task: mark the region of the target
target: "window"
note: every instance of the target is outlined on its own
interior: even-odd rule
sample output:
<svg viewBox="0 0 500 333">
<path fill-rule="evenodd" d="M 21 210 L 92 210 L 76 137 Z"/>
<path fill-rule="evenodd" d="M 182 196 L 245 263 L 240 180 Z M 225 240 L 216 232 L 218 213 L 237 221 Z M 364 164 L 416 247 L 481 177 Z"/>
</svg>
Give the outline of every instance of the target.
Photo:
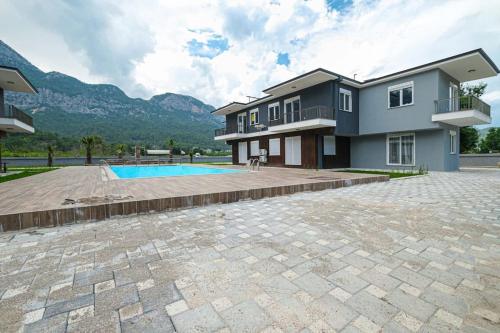
<svg viewBox="0 0 500 333">
<path fill-rule="evenodd" d="M 280 138 L 276 138 L 272 139 L 269 139 L 269 155 L 272 156 L 280 156 Z"/>
<path fill-rule="evenodd" d="M 300 96 L 296 96 L 291 98 L 284 101 L 284 123 L 289 123 L 299 121 L 301 120 L 301 109 Z"/>
<path fill-rule="evenodd" d="M 335 136 L 324 136 L 324 148 L 323 146 L 324 153 L 322 154 L 327 155 L 336 155 L 336 143 Z"/>
<path fill-rule="evenodd" d="M 268 115 L 269 121 L 278 120 L 280 116 L 279 103 L 280 102 L 275 102 L 277 103 L 270 104 L 268 107 Z"/>
<path fill-rule="evenodd" d="M 259 156 L 259 140 L 254 140 L 256 141 L 251 141 L 250 146 L 250 150 L 251 154 L 249 155 L 254 156 Z"/>
<path fill-rule="evenodd" d="M 451 130 L 449 133 L 450 137 L 450 154 L 455 154 L 456 152 L 456 131 Z"/>
<path fill-rule="evenodd" d="M 412 105 L 413 103 L 413 95 L 414 89 L 413 81 L 412 81 L 394 86 L 388 87 L 388 108 L 394 108 L 403 106 Z"/>
<path fill-rule="evenodd" d="M 415 134 L 401 134 L 399 135 L 388 135 L 387 140 L 387 165 L 415 165 Z"/>
<path fill-rule="evenodd" d="M 352 112 L 352 100 L 351 91 L 344 89 L 340 88 L 339 93 L 339 110 L 350 112 Z"/>
<path fill-rule="evenodd" d="M 250 111 L 250 125 L 253 126 L 257 124 L 259 124 L 259 111 L 258 109 L 254 109 Z"/>
</svg>

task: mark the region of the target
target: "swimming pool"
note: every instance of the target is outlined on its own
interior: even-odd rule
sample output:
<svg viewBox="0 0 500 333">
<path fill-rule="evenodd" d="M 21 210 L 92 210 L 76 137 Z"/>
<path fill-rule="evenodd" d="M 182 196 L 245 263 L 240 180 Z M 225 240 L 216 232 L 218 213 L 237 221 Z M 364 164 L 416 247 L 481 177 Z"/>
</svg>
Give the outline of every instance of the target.
<svg viewBox="0 0 500 333">
<path fill-rule="evenodd" d="M 241 170 L 224 169 L 182 165 L 165 165 L 163 166 L 111 166 L 110 168 L 118 178 L 123 179 L 144 178 L 163 177 L 178 176 L 199 175 L 222 174 L 235 173 L 244 172 Z"/>
</svg>

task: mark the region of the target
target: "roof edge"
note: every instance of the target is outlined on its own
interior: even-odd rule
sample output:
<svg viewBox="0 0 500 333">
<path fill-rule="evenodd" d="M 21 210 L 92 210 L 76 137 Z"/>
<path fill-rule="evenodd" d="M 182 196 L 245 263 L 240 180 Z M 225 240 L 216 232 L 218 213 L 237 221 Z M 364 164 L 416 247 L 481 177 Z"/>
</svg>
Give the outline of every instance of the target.
<svg viewBox="0 0 500 333">
<path fill-rule="evenodd" d="M 2 68 L 15 71 L 25 80 L 28 85 L 34 92 L 38 94 L 39 92 L 37 89 L 31 82 L 22 72 L 21 70 L 15 67 L 0 65 L 0 68 Z"/>
</svg>

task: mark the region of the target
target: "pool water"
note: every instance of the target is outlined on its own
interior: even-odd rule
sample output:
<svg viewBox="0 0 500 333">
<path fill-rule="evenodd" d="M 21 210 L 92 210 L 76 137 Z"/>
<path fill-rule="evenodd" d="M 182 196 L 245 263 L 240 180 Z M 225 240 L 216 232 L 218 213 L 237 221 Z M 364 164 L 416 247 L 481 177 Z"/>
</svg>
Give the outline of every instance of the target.
<svg viewBox="0 0 500 333">
<path fill-rule="evenodd" d="M 193 166 L 177 165 L 171 165 L 165 166 L 110 166 L 111 170 L 115 173 L 118 178 L 122 179 L 145 178 L 162 177 L 179 176 L 200 175 L 219 174 L 238 173 L 243 171 L 241 170 L 223 169 Z"/>
</svg>

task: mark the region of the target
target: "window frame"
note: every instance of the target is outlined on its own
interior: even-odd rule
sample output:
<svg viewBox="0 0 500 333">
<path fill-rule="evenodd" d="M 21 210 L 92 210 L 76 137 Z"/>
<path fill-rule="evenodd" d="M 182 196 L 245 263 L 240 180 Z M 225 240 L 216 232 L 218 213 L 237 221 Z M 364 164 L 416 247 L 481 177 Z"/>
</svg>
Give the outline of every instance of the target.
<svg viewBox="0 0 500 333">
<path fill-rule="evenodd" d="M 280 119 L 280 103 L 278 102 L 274 102 L 276 103 L 269 104 L 268 107 L 268 121 L 274 121 Z M 271 109 L 273 109 L 274 116 L 277 116 L 271 118 Z M 277 109 L 277 114 L 276 111 L 276 107 Z"/>
<path fill-rule="evenodd" d="M 249 120 L 250 126 L 254 126 L 259 124 L 260 117 L 259 116 L 259 110 L 260 109 L 256 108 L 249 111 Z M 256 118 L 255 116 L 256 122 L 254 123 L 252 123 L 252 114 L 256 114 Z"/>
<path fill-rule="evenodd" d="M 386 139 L 386 165 L 393 166 L 403 166 L 401 167 L 415 166 L 416 164 L 416 136 L 414 132 L 409 132 L 405 133 L 399 133 L 387 134 Z M 401 138 L 405 136 L 412 136 L 413 138 L 413 147 L 412 152 L 413 156 L 413 160 L 411 164 L 402 164 L 402 142 Z M 390 163 L 390 145 L 389 147 L 390 138 L 394 138 L 392 137 L 398 137 L 399 139 L 399 163 Z"/>
<path fill-rule="evenodd" d="M 410 81 L 391 86 L 387 88 L 387 103 L 388 109 L 395 109 L 408 106 L 414 105 L 414 96 L 415 90 L 414 85 L 414 81 Z M 399 105 L 397 106 L 391 106 L 390 101 L 390 93 L 394 91 L 399 91 Z M 411 103 L 403 104 L 403 90 L 406 88 L 412 88 L 411 91 Z"/>
<path fill-rule="evenodd" d="M 269 156 L 281 156 L 281 140 L 278 136 L 278 138 L 269 138 Z M 271 147 L 271 141 L 274 142 L 278 142 L 277 154 L 272 152 Z"/>
<path fill-rule="evenodd" d="M 455 155 L 457 152 L 457 133 L 455 130 L 451 130 L 449 131 L 450 147 L 450 154 L 451 154 Z"/>
<path fill-rule="evenodd" d="M 339 110 L 341 111 L 348 112 L 352 112 L 352 92 L 349 90 L 341 88 L 339 88 Z M 348 97 L 349 103 L 349 108 L 347 109 L 345 108 L 346 102 L 346 97 Z M 343 106 L 341 109 L 341 97 L 343 95 Z"/>
</svg>

